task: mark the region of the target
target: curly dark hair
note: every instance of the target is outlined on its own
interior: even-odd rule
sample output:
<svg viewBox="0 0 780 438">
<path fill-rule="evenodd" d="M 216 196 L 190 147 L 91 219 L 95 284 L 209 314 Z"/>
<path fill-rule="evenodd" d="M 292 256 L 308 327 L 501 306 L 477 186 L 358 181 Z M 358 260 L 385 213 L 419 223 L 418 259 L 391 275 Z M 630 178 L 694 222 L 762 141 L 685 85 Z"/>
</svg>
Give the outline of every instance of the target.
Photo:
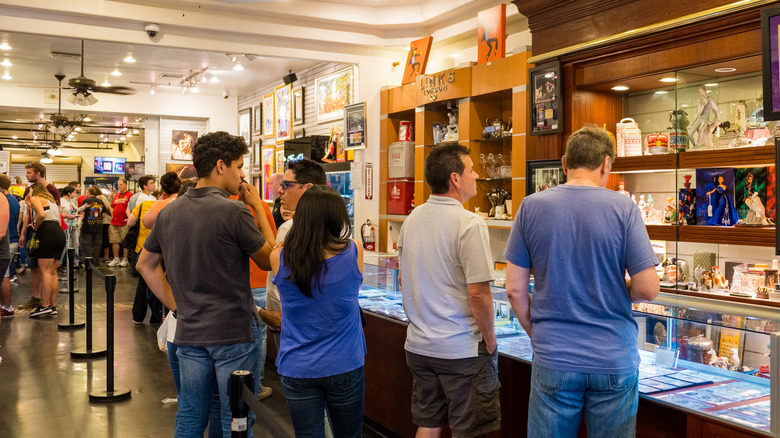
<svg viewBox="0 0 780 438">
<path fill-rule="evenodd" d="M 217 131 L 200 136 L 192 149 L 193 163 L 199 178 L 205 178 L 210 176 L 216 164 L 219 160 L 223 160 L 229 167 L 233 161 L 241 159 L 244 155 L 248 153 L 249 149 L 244 138 L 240 136 L 235 136 L 223 131 Z"/>
<path fill-rule="evenodd" d="M 138 182 L 138 186 L 142 188 L 143 189 L 150 181 L 154 181 L 154 177 L 150 175 L 146 175 L 139 178 Z"/>
<path fill-rule="evenodd" d="M 297 181 L 303 183 L 311 183 L 315 185 L 325 185 L 327 184 L 325 172 L 322 166 L 312 160 L 306 159 L 298 159 L 300 160 L 289 161 L 287 169 L 292 171 Z"/>
<path fill-rule="evenodd" d="M 174 194 L 178 192 L 181 186 L 181 180 L 176 172 L 166 172 L 160 179 L 160 185 L 163 192 L 170 195 Z"/>
</svg>

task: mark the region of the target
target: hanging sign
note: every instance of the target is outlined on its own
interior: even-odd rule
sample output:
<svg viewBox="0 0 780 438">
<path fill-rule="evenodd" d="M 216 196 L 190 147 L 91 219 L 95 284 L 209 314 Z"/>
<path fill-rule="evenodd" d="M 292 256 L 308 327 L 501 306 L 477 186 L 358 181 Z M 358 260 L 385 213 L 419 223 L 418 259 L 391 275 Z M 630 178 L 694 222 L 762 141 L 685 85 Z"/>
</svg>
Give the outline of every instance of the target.
<svg viewBox="0 0 780 438">
<path fill-rule="evenodd" d="M 366 163 L 365 166 L 365 200 L 369 200 L 373 199 L 373 163 Z"/>
</svg>

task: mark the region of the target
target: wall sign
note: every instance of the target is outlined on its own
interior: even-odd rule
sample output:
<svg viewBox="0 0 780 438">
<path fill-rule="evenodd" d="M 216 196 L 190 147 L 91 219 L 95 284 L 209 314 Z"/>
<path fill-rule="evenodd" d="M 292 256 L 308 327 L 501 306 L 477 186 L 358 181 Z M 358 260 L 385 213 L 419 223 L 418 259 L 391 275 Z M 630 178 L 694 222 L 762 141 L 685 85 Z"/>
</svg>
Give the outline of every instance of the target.
<svg viewBox="0 0 780 438">
<path fill-rule="evenodd" d="M 425 76 L 420 81 L 420 89 L 424 95 L 428 97 L 431 101 L 436 101 L 438 97 L 439 93 L 446 92 L 448 88 L 448 84 L 453 84 L 456 78 L 455 71 L 449 71 Z"/>
<path fill-rule="evenodd" d="M 401 84 L 403 85 L 415 82 L 417 76 L 425 74 L 428 59 L 433 38 L 434 37 L 428 36 L 411 42 Z"/>
<path fill-rule="evenodd" d="M 505 57 L 506 25 L 506 4 L 500 4 L 478 13 L 478 53 L 477 64 L 484 64 Z"/>
<path fill-rule="evenodd" d="M 365 199 L 369 200 L 373 199 L 373 163 L 366 163 L 365 166 Z"/>
</svg>

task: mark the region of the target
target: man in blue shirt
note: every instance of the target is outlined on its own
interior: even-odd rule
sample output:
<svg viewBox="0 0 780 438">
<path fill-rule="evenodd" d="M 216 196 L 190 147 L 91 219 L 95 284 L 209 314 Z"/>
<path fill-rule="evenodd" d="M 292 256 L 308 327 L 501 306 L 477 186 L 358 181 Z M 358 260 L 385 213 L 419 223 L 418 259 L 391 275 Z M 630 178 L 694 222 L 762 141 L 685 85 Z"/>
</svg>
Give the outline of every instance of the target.
<svg viewBox="0 0 780 438">
<path fill-rule="evenodd" d="M 531 338 L 534 352 L 528 418 L 528 437 L 576 437 L 583 410 L 589 437 L 630 437 L 635 435 L 638 394 L 637 386 L 639 357 L 637 347 L 638 328 L 631 311 L 632 302 L 651 301 L 659 294 L 659 283 L 655 268 L 657 262 L 639 211 L 630 199 L 606 188 L 614 155 L 612 143 L 606 131 L 594 126 L 586 126 L 570 136 L 562 163 L 568 183 L 526 197 L 521 205 L 512 228 L 505 255 L 508 261 L 507 294 L 520 323 Z M 529 283 L 531 268 L 534 272 L 535 287 L 532 301 L 529 297 Z M 626 271 L 632 280 L 625 281 Z"/>
<path fill-rule="evenodd" d="M 11 179 L 5 174 L 0 174 L 0 193 L 4 194 L 8 201 L 9 213 L 8 227 L 7 231 L 10 245 L 9 251 L 12 259 L 9 265 L 7 275 L 5 275 L 0 286 L 0 313 L 3 318 L 13 318 L 15 313 L 11 302 L 12 294 L 11 280 L 16 278 L 16 272 L 13 260 L 13 254 L 17 252 L 19 236 L 18 235 L 18 222 L 20 211 L 20 206 L 18 201 L 13 194 L 10 193 Z"/>
</svg>

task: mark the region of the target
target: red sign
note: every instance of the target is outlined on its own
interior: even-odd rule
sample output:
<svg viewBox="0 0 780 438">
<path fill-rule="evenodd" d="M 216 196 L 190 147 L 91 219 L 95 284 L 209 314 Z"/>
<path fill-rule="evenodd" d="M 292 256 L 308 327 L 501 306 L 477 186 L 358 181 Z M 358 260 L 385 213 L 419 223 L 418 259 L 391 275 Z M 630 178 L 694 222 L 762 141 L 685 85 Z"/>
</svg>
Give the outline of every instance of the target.
<svg viewBox="0 0 780 438">
<path fill-rule="evenodd" d="M 506 4 L 500 4 L 496 6 L 478 13 L 478 64 L 484 64 L 505 57 L 506 21 Z"/>
</svg>

